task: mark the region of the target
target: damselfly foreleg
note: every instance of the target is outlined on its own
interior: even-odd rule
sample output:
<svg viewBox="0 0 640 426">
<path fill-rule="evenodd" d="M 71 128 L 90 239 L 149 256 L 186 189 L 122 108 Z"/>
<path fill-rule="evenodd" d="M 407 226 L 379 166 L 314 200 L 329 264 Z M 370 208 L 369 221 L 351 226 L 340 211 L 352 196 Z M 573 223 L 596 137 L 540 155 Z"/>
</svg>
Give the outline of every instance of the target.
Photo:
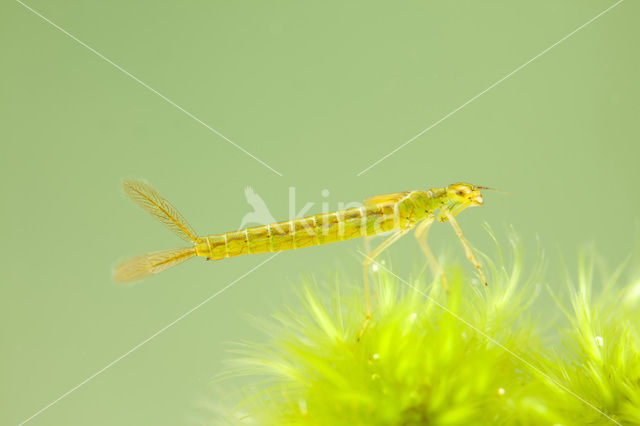
<svg viewBox="0 0 640 426">
<path fill-rule="evenodd" d="M 453 214 L 447 209 L 443 207 L 442 211 L 450 223 L 464 247 L 467 259 L 472 263 L 479 273 L 485 285 L 489 285 L 488 284 L 487 280 L 480 264 L 477 260 L 469 244 L 464 236 L 462 231 Z"/>
<path fill-rule="evenodd" d="M 368 269 L 372 261 L 386 249 L 412 229 L 412 225 L 398 231 L 386 239 L 369 254 L 368 253 L 363 262 L 363 272 L 365 292 L 366 308 L 366 313 L 365 320 L 358 334 L 357 339 L 359 342 L 371 318 L 371 312 L 370 295 L 368 273 Z"/>
<path fill-rule="evenodd" d="M 434 274 L 439 274 L 441 278 L 445 290 L 448 294 L 449 289 L 447 280 L 443 270 L 426 242 L 428 230 L 433 223 L 435 218 L 432 216 L 425 219 L 417 225 L 414 234 L 423 251 L 431 265 L 434 271 Z"/>
</svg>

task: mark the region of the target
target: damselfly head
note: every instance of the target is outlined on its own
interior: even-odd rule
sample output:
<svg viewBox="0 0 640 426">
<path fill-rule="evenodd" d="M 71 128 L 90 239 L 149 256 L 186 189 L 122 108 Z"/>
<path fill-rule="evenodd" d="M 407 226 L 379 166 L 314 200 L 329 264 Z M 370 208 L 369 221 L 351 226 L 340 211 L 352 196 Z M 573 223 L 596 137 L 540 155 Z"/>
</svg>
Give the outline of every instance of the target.
<svg viewBox="0 0 640 426">
<path fill-rule="evenodd" d="M 467 183 L 455 183 L 447 187 L 447 196 L 453 201 L 463 204 L 479 206 L 483 204 L 483 198 L 480 189 L 483 188 Z"/>
</svg>

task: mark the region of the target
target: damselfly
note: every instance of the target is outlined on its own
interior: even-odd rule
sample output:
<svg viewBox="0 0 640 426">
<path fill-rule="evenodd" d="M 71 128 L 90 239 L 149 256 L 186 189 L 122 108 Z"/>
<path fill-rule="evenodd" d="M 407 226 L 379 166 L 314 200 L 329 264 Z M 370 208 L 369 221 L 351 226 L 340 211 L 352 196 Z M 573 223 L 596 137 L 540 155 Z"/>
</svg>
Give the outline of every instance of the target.
<svg viewBox="0 0 640 426">
<path fill-rule="evenodd" d="M 160 251 L 135 257 L 116 266 L 114 277 L 116 281 L 125 282 L 137 281 L 177 265 L 195 256 L 203 257 L 207 260 L 217 260 L 247 254 L 253 254 L 296 249 L 390 232 L 393 232 L 363 260 L 363 265 L 366 305 L 365 321 L 358 337 L 359 339 L 371 318 L 371 308 L 369 290 L 368 268 L 378 255 L 414 228 L 417 240 L 436 273 L 440 275 L 444 287 L 448 290 L 446 276 L 426 242 L 427 231 L 434 221 L 449 222 L 463 245 L 467 257 L 477 270 L 486 285 L 486 278 L 455 217 L 466 208 L 483 204 L 482 189 L 492 189 L 465 183 L 456 183 L 445 187 L 426 190 L 409 191 L 371 197 L 365 200 L 362 206 L 353 208 L 219 234 L 199 236 L 177 210 L 146 183 L 134 180 L 127 180 L 122 184 L 127 195 L 181 238 L 190 243 L 189 247 Z"/>
</svg>

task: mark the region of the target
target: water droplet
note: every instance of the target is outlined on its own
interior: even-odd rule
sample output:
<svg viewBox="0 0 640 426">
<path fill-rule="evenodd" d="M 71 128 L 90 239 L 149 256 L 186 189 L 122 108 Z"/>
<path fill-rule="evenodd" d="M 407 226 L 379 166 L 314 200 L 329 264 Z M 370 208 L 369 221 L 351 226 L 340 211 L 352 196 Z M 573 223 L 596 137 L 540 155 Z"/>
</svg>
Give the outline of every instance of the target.
<svg viewBox="0 0 640 426">
<path fill-rule="evenodd" d="M 301 414 L 306 415 L 307 413 L 307 404 L 306 399 L 302 398 L 300 398 L 298 402 L 299 409 Z"/>
<path fill-rule="evenodd" d="M 373 264 L 372 266 L 372 270 L 375 272 L 376 270 L 377 272 L 379 268 L 377 264 Z"/>
<path fill-rule="evenodd" d="M 417 313 L 412 313 L 410 316 L 410 320 L 411 322 L 415 321 L 415 320 L 417 317 Z"/>
<path fill-rule="evenodd" d="M 375 360 L 379 359 L 379 355 L 378 353 L 374 353 L 376 354 L 372 354 L 374 355 L 372 356 L 374 360 Z"/>
<path fill-rule="evenodd" d="M 504 388 L 499 388 L 498 391 L 498 395 L 502 396 L 503 395 L 504 395 L 506 391 L 505 390 Z"/>
<path fill-rule="evenodd" d="M 603 346 L 603 338 L 600 336 L 596 336 L 596 341 L 599 346 Z"/>
</svg>

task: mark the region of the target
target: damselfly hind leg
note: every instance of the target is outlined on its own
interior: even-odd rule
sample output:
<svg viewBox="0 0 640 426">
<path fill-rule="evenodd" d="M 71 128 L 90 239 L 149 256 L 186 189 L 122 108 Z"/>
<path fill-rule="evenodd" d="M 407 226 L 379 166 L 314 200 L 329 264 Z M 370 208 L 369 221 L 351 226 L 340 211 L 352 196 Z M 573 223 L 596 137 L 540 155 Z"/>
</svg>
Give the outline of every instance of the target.
<svg viewBox="0 0 640 426">
<path fill-rule="evenodd" d="M 433 216 L 432 216 L 425 219 L 417 225 L 415 232 L 415 236 L 423 251 L 431 265 L 434 271 L 434 275 L 440 275 L 445 291 L 449 294 L 449 288 L 447 279 L 442 268 L 436 259 L 433 253 L 426 242 L 428 230 L 435 220 Z"/>
<path fill-rule="evenodd" d="M 371 241 L 372 243 L 374 237 L 372 236 L 365 236 L 363 241 L 366 255 L 369 256 L 371 252 Z M 373 295 L 374 301 L 377 300 L 377 290 L 374 286 L 373 291 Z"/>
<path fill-rule="evenodd" d="M 376 257 L 378 256 L 386 249 L 411 230 L 411 227 L 407 227 L 396 232 L 385 240 L 369 254 L 365 258 L 363 262 L 363 274 L 365 291 L 366 309 L 366 313 L 364 322 L 358 334 L 357 339 L 359 342 L 371 318 L 371 309 L 370 296 L 368 272 L 369 267 Z"/>
</svg>

